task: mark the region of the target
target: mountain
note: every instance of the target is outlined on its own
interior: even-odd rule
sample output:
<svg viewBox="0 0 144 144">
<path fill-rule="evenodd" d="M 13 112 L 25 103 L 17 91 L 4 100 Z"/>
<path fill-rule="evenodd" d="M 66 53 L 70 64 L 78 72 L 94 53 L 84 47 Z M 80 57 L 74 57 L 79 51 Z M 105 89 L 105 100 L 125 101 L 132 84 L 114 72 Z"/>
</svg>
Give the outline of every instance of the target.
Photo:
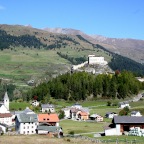
<svg viewBox="0 0 144 144">
<path fill-rule="evenodd" d="M 13 55 L 16 51 L 18 54 L 21 47 L 22 49 L 22 55 L 24 56 L 23 63 L 27 60 L 26 56 L 27 57 L 32 60 L 33 59 L 34 61 L 39 58 L 39 61 L 43 61 L 42 56 L 39 55 L 40 51 L 44 50 L 47 55 L 52 56 L 50 64 L 55 62 L 55 64 L 60 64 L 65 59 L 67 64 L 78 64 L 83 62 L 87 60 L 87 56 L 91 54 L 98 56 L 103 56 L 108 63 L 112 70 L 116 70 L 119 69 L 120 71 L 125 70 L 133 71 L 137 74 L 144 75 L 144 65 L 137 63 L 143 58 L 143 52 L 142 45 L 143 41 L 139 40 L 133 40 L 113 39 L 100 36 L 91 36 L 84 33 L 79 30 L 69 29 L 55 28 L 51 29 L 51 28 L 40 29 L 32 28 L 31 26 L 11 25 L 0 25 L 0 49 L 5 52 L 9 49 L 9 53 Z M 137 57 L 131 57 L 131 59 L 124 57 L 126 54 L 130 55 L 134 51 L 138 51 L 134 53 Z M 41 50 L 34 55 L 29 54 L 28 50 L 36 51 Z M 134 48 L 138 46 L 141 51 L 139 54 L 138 48 Z M 37 69 L 43 65 L 43 63 L 41 63 Z M 57 58 L 55 60 L 54 54 Z M 135 58 L 141 59 L 139 61 Z M 119 51 L 119 47 L 122 47 Z M 13 60 L 10 57 L 9 60 Z M 19 65 L 15 67 L 19 68 Z M 46 73 L 44 69 L 45 75 Z M 17 65 L 18 64 L 16 60 Z M 2 58 L 5 59 L 7 58 Z"/>
<path fill-rule="evenodd" d="M 127 57 L 141 63 L 144 63 L 144 40 L 130 39 L 110 38 L 99 35 L 90 35 L 86 34 L 79 30 L 64 28 L 44 28 L 43 30 L 54 33 L 73 35 L 80 35 L 84 38 L 91 42 L 91 43 L 98 44 L 102 45 L 103 46 L 107 49 L 113 52 Z"/>
</svg>

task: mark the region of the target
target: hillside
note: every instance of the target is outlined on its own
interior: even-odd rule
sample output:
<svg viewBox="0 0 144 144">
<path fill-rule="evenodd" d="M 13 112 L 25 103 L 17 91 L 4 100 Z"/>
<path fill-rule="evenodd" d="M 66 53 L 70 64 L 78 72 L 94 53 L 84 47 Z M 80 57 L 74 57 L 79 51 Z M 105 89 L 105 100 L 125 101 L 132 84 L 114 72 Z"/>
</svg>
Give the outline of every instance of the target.
<svg viewBox="0 0 144 144">
<path fill-rule="evenodd" d="M 0 65 L 1 69 L 0 76 L 2 78 L 9 78 L 13 80 L 17 85 L 17 82 L 23 85 L 27 84 L 28 80 L 34 80 L 37 84 L 41 82 L 49 79 L 56 76 L 70 71 L 71 65 L 80 63 L 86 61 L 89 54 L 93 54 L 97 56 L 104 56 L 105 60 L 109 62 L 109 66 L 114 70 L 127 70 L 135 72 L 135 73 L 143 75 L 144 73 L 144 66 L 132 60 L 116 54 L 107 49 L 108 45 L 101 43 L 94 43 L 90 40 L 90 36 L 85 34 L 80 31 L 71 29 L 65 29 L 62 35 L 62 31 L 58 29 L 56 32 L 51 30 L 49 33 L 47 28 L 45 30 L 33 28 L 29 26 L 13 25 L 0 25 L 0 50 L 1 48 L 0 56 Z"/>
<path fill-rule="evenodd" d="M 127 39 L 110 38 L 98 35 L 89 35 L 84 33 L 79 30 L 72 29 L 60 28 L 45 28 L 44 30 L 48 31 L 49 32 L 65 34 L 72 35 L 80 35 L 89 41 L 95 44 L 99 44 L 103 46 L 108 50 L 110 50 L 110 51 L 127 57 L 141 63 L 144 63 L 144 40 L 130 39 L 129 38 Z"/>
</svg>

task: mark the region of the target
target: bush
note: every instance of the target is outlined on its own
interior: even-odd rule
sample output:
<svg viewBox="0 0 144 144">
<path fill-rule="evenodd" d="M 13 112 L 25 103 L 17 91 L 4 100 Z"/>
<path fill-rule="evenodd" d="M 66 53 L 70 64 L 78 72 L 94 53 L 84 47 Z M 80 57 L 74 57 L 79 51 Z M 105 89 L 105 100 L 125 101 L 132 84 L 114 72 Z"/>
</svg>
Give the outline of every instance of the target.
<svg viewBox="0 0 144 144">
<path fill-rule="evenodd" d="M 70 131 L 69 133 L 70 135 L 74 135 L 74 131 Z"/>
</svg>

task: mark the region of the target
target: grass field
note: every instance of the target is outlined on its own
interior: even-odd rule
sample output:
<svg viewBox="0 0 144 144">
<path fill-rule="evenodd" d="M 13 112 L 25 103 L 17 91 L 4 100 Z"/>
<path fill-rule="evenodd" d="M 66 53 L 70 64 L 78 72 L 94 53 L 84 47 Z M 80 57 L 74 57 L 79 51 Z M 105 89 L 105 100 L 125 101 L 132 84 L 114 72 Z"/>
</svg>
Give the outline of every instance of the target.
<svg viewBox="0 0 144 144">
<path fill-rule="evenodd" d="M 51 74 L 58 74 L 64 71 L 69 71 L 70 69 L 71 63 L 65 59 L 60 57 L 57 53 L 57 51 L 61 51 L 63 54 L 67 54 L 71 57 L 82 57 L 87 56 L 92 53 L 94 54 L 103 55 L 105 56 L 107 61 L 110 61 L 111 57 L 106 54 L 107 53 L 102 52 L 102 51 L 98 53 L 95 51 L 87 50 L 79 51 L 79 52 L 73 48 L 72 50 L 70 47 L 68 47 L 55 50 L 48 50 L 40 49 L 40 50 L 32 48 L 27 48 L 17 47 L 19 48 L 10 49 L 6 49 L 2 51 L 0 51 L 0 66 L 1 70 L 0 73 L 0 77 L 5 78 L 9 78 L 19 83 L 22 82 L 24 82 L 33 78 L 34 79 L 39 79 L 47 77 Z"/>
<path fill-rule="evenodd" d="M 105 123 L 101 122 L 103 123 L 91 122 L 79 121 L 67 120 L 64 120 L 60 121 L 60 126 L 62 126 L 64 133 L 65 134 L 69 134 L 69 132 L 74 131 L 75 134 L 84 133 L 95 132 L 99 132 L 103 131 L 103 126 L 107 124 L 108 123 L 103 122 Z"/>
<path fill-rule="evenodd" d="M 30 107 L 30 103 L 24 102 L 10 102 L 10 110 L 23 110 L 27 107 Z"/>
</svg>

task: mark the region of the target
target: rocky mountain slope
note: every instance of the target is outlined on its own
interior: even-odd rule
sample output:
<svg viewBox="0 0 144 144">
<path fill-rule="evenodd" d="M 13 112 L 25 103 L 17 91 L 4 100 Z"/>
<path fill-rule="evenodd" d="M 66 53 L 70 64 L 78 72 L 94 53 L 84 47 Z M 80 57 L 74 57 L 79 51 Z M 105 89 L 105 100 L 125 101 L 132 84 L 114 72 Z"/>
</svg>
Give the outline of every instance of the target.
<svg viewBox="0 0 144 144">
<path fill-rule="evenodd" d="M 43 29 L 43 30 L 54 33 L 73 35 L 80 35 L 89 41 L 95 44 L 100 44 L 106 48 L 107 49 L 111 51 L 127 57 L 141 63 L 144 63 L 144 40 L 130 39 L 126 39 L 108 38 L 103 36 L 97 35 L 88 35 L 84 33 L 79 30 L 72 29 L 60 28 L 47 28 Z"/>
</svg>

